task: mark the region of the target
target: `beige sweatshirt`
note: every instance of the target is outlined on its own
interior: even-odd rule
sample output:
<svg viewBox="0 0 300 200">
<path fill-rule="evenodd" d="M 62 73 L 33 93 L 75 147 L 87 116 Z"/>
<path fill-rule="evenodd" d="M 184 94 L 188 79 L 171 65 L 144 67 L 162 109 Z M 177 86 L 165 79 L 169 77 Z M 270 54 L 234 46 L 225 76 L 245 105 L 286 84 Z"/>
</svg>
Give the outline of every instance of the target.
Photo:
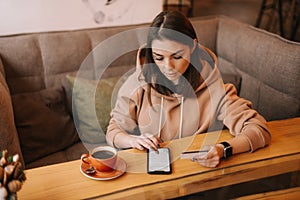
<svg viewBox="0 0 300 200">
<path fill-rule="evenodd" d="M 265 146 L 270 143 L 271 136 L 269 132 L 264 118 L 251 108 L 252 104 L 248 101 L 237 96 L 237 92 L 235 88 L 232 84 L 224 84 L 221 78 L 216 64 L 213 66 L 209 65 L 205 60 L 201 60 L 203 67 L 201 73 L 204 81 L 196 91 L 194 97 L 186 97 L 176 94 L 172 96 L 165 96 L 151 89 L 151 94 L 152 106 L 149 104 L 146 92 L 147 88 L 141 72 L 142 62 L 138 52 L 136 70 L 125 82 L 120 89 L 115 106 L 111 113 L 111 117 L 106 136 L 107 141 L 109 145 L 114 146 L 114 139 L 117 134 L 121 132 L 137 135 L 148 133 L 159 135 L 163 141 L 168 141 L 174 139 L 215 130 L 222 129 L 224 125 L 227 127 L 232 135 L 246 137 L 249 142 L 252 151 Z M 205 49 L 210 55 L 216 63 L 217 59 L 215 55 L 209 50 Z"/>
</svg>

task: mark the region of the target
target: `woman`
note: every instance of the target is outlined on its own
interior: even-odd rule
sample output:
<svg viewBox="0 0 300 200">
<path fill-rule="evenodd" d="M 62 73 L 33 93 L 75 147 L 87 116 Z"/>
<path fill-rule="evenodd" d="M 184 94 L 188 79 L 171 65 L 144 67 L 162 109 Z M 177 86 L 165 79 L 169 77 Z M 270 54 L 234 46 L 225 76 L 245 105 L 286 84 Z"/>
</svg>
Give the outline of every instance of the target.
<svg viewBox="0 0 300 200">
<path fill-rule="evenodd" d="M 218 129 L 222 129 L 224 125 L 228 128 L 231 134 L 236 136 L 229 140 L 212 146 L 207 154 L 197 156 L 193 159 L 202 165 L 208 167 L 214 167 L 218 165 L 222 157 L 228 157 L 234 154 L 249 151 L 253 151 L 269 144 L 271 136 L 267 128 L 265 119 L 251 108 L 251 102 L 238 97 L 235 87 L 231 84 L 224 84 L 219 75 L 216 56 L 208 49 L 199 45 L 195 31 L 189 20 L 179 12 L 173 11 L 163 11 L 155 18 L 151 24 L 146 45 L 139 50 L 137 57 L 137 70 L 129 77 L 120 90 L 116 104 L 111 114 L 111 118 L 106 137 L 108 144 L 118 148 L 157 149 L 161 141 L 166 141 Z"/>
</svg>

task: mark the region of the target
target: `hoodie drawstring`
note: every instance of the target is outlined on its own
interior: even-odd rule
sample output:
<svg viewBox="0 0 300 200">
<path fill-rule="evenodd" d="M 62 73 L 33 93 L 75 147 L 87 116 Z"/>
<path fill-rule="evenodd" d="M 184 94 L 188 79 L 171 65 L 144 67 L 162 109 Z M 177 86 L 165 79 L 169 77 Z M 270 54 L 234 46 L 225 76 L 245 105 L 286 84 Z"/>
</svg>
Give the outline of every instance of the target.
<svg viewBox="0 0 300 200">
<path fill-rule="evenodd" d="M 179 138 L 182 138 L 183 121 L 183 106 L 184 98 L 182 95 L 180 105 L 180 117 L 179 132 Z M 161 135 L 162 121 L 163 114 L 164 100 L 164 99 L 165 98 L 161 97 L 161 104 L 160 108 L 161 107 L 160 111 L 159 124 L 158 136 L 160 139 Z"/>
<path fill-rule="evenodd" d="M 164 103 L 164 99 L 165 98 L 161 97 L 161 107 L 160 111 L 159 126 L 158 133 L 158 137 L 161 138 L 161 134 L 162 122 L 163 108 Z"/>
<path fill-rule="evenodd" d="M 181 100 L 180 106 L 181 104 L 180 111 L 180 127 L 179 138 L 182 138 L 182 134 L 183 122 L 183 104 L 184 98 L 182 95 Z"/>
</svg>

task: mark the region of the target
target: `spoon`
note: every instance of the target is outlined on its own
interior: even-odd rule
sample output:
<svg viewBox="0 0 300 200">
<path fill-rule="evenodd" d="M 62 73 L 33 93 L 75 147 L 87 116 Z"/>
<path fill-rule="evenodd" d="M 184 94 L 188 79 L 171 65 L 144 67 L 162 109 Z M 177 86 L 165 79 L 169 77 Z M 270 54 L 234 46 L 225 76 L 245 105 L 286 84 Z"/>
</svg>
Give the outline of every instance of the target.
<svg viewBox="0 0 300 200">
<path fill-rule="evenodd" d="M 89 174 L 94 174 L 96 171 L 94 167 L 93 166 L 90 168 L 85 170 L 86 173 Z"/>
</svg>

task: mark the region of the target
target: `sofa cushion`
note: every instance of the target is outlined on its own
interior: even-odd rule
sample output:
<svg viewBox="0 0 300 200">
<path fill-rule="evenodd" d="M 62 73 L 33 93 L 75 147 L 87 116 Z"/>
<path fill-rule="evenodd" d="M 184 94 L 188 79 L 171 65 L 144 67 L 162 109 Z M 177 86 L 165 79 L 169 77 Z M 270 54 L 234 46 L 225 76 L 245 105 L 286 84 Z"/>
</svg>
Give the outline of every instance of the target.
<svg viewBox="0 0 300 200">
<path fill-rule="evenodd" d="M 239 94 L 241 81 L 241 76 L 237 74 L 224 73 L 222 74 L 221 72 L 221 76 L 222 78 L 224 83 L 227 84 L 225 83 L 230 83 L 234 85 L 237 90 L 237 94 Z"/>
<path fill-rule="evenodd" d="M 119 88 L 119 85 L 124 81 L 118 77 L 103 78 L 99 81 L 94 80 L 90 80 L 82 78 L 76 78 L 73 76 L 66 76 L 73 88 L 73 92 L 72 96 L 73 102 L 73 112 L 74 120 L 80 136 L 81 140 L 86 143 L 106 143 L 105 135 L 110 118 L 110 113 L 115 101 L 116 91 L 114 88 Z"/>
<path fill-rule="evenodd" d="M 0 151 L 6 149 L 8 150 L 9 154 L 19 154 L 22 163 L 24 164 L 22 153 L 20 147 L 19 140 L 16 128 L 15 126 L 13 110 L 10 93 L 4 77 L 4 71 L 2 65 L 1 58 L 0 60 L 0 133 L 1 137 L 0 142 Z"/>
<path fill-rule="evenodd" d="M 64 149 L 79 141 L 79 138 L 72 120 L 67 111 L 65 103 L 65 94 L 63 88 L 54 88 L 42 90 L 38 92 L 17 94 L 12 96 L 15 115 L 15 120 L 20 140 L 22 150 L 26 164 L 53 153 Z"/>
<path fill-rule="evenodd" d="M 214 52 L 216 52 L 216 42 L 218 26 L 218 18 L 207 16 L 209 17 L 199 17 L 191 18 L 191 22 L 195 30 L 200 44 L 203 45 L 208 48 Z"/>
<path fill-rule="evenodd" d="M 43 63 L 39 46 L 38 35 L 21 35 L 18 37 L 7 37 L 1 38 L 0 43 L 0 47 L 1 55 L 6 74 L 6 79 L 10 89 L 12 95 L 17 93 L 26 92 L 38 91 L 45 88 L 44 74 Z"/>
<path fill-rule="evenodd" d="M 217 43 L 216 53 L 222 62 L 219 63 L 221 71 L 225 71 L 224 68 L 232 68 L 241 75 L 242 79 L 240 90 L 240 96 L 253 102 L 253 108 L 263 115 L 268 120 L 283 119 L 289 117 L 297 117 L 300 113 L 300 91 L 299 87 L 300 83 L 300 47 L 299 43 L 290 41 L 271 33 L 237 21 L 225 17 L 220 19 L 218 26 Z M 279 99 L 286 100 L 284 103 L 278 103 Z M 276 97 L 278 100 L 271 99 Z M 274 112 L 275 109 L 280 112 Z"/>
<path fill-rule="evenodd" d="M 28 169 L 48 165 L 65 162 L 68 161 L 76 160 L 80 159 L 80 156 L 85 153 L 88 153 L 87 147 L 82 144 L 84 143 L 79 142 L 77 143 L 76 143 L 70 147 L 62 151 L 59 151 L 32 162 L 26 165 L 26 169 Z"/>
</svg>

